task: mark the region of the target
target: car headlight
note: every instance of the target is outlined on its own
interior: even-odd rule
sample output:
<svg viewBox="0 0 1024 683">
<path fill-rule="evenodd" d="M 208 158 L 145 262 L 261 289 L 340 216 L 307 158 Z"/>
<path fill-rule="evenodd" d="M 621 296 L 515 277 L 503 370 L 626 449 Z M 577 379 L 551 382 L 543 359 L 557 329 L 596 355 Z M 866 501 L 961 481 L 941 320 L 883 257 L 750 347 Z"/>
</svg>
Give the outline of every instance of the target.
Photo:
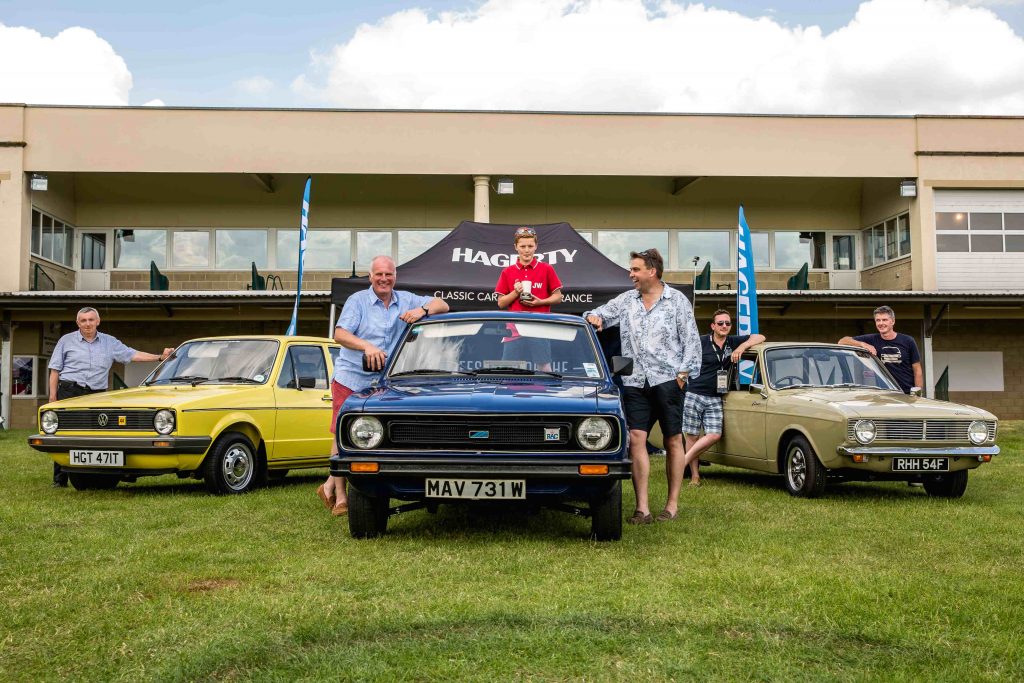
<svg viewBox="0 0 1024 683">
<path fill-rule="evenodd" d="M 170 410 L 164 409 L 158 411 L 154 416 L 153 422 L 154 428 L 159 434 L 166 435 L 174 431 L 175 425 L 175 413 Z"/>
<path fill-rule="evenodd" d="M 43 432 L 47 434 L 52 434 L 56 432 L 58 428 L 59 422 L 57 413 L 52 410 L 47 410 L 42 413 L 40 421 Z"/>
<path fill-rule="evenodd" d="M 862 444 L 869 444 L 876 438 L 876 428 L 874 422 L 871 420 L 858 420 L 854 426 L 855 435 L 858 442 Z"/>
<path fill-rule="evenodd" d="M 613 433 L 612 427 L 606 419 L 595 417 L 590 417 L 581 421 L 578 426 L 576 432 L 576 437 L 579 444 L 585 449 L 595 451 L 601 450 L 607 447 L 612 437 Z"/>
<path fill-rule="evenodd" d="M 377 446 L 383 438 L 383 426 L 378 418 L 370 416 L 362 416 L 352 421 L 349 427 L 349 435 L 352 442 L 357 448 L 364 449 L 371 449 Z"/>
<path fill-rule="evenodd" d="M 977 445 L 984 443 L 988 438 L 988 427 L 984 421 L 974 421 L 969 425 L 968 432 L 968 436 L 971 442 Z"/>
</svg>

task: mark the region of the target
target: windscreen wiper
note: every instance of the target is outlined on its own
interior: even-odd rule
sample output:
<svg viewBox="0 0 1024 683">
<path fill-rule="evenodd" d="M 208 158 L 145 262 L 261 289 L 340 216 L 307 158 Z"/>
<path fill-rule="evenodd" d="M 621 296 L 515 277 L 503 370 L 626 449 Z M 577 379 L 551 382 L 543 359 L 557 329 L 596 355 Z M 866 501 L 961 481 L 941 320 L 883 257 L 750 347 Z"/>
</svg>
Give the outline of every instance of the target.
<svg viewBox="0 0 1024 683">
<path fill-rule="evenodd" d="M 209 378 L 204 376 L 192 375 L 182 375 L 169 378 L 162 381 L 173 382 L 191 382 L 194 387 L 197 383 L 208 381 Z"/>
<path fill-rule="evenodd" d="M 561 379 L 564 375 L 557 373 L 540 370 L 534 370 L 523 368 L 508 366 L 502 366 L 500 367 L 488 367 L 477 371 L 476 374 L 501 374 L 524 375 L 541 375 L 553 377 Z"/>
<path fill-rule="evenodd" d="M 415 370 L 412 370 L 393 373 L 388 377 L 392 378 L 405 376 L 426 375 L 459 375 L 472 376 L 476 374 L 475 372 L 471 372 L 454 370 L 432 369 L 419 369 Z"/>
<path fill-rule="evenodd" d="M 784 390 L 798 388 L 824 388 L 823 385 L 819 385 L 808 383 L 797 383 L 795 384 L 791 384 L 781 387 L 776 387 L 777 390 Z"/>
<path fill-rule="evenodd" d="M 220 377 L 209 381 L 235 381 L 251 383 L 262 384 L 261 382 L 249 377 L 239 376 L 226 376 Z"/>
</svg>

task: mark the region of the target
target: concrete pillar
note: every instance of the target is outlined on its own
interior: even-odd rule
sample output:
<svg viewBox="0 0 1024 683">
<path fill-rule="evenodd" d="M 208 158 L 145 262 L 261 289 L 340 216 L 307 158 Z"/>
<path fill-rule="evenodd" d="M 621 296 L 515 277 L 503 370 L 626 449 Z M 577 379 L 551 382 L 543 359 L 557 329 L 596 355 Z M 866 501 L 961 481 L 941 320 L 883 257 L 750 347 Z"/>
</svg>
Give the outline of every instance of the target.
<svg viewBox="0 0 1024 683">
<path fill-rule="evenodd" d="M 490 223 L 489 208 L 490 186 L 490 176 L 484 175 L 473 175 L 474 193 L 474 222 Z"/>
</svg>

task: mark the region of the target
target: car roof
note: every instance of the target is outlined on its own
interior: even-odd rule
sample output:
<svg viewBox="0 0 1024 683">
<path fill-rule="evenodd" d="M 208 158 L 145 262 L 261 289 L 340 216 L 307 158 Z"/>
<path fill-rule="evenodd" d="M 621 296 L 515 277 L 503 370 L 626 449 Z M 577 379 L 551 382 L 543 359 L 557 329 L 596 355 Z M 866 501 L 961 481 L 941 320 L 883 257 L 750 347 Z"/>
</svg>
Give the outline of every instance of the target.
<svg viewBox="0 0 1024 683">
<path fill-rule="evenodd" d="M 853 351 L 861 351 L 867 353 L 864 349 L 850 345 L 842 345 L 834 343 L 814 342 L 786 341 L 766 341 L 751 348 L 759 350 L 766 350 L 778 348 L 818 348 L 841 349 Z"/>
<path fill-rule="evenodd" d="M 422 320 L 428 321 L 463 320 L 478 320 L 483 319 L 490 320 L 523 321 L 541 322 L 542 321 L 581 324 L 585 321 L 580 316 L 565 314 L 512 311 L 490 310 L 470 311 L 432 315 Z"/>
<path fill-rule="evenodd" d="M 334 345 L 339 345 L 334 340 L 324 337 L 288 335 L 232 335 L 228 336 L 200 337 L 187 340 L 185 341 L 211 341 L 234 340 L 261 340 L 286 342 L 319 343 L 328 343 Z"/>
</svg>

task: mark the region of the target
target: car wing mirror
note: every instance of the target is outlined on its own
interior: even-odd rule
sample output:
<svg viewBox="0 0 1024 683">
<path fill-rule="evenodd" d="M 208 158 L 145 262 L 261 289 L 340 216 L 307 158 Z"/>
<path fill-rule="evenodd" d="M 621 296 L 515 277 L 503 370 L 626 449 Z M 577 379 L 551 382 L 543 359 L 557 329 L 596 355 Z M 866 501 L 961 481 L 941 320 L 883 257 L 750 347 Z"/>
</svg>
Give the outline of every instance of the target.
<svg viewBox="0 0 1024 683">
<path fill-rule="evenodd" d="M 755 383 L 749 384 L 749 391 L 759 393 L 762 398 L 767 399 L 768 397 L 767 393 L 763 384 Z"/>
<path fill-rule="evenodd" d="M 307 389 L 305 388 L 311 389 L 316 387 L 317 380 L 313 377 L 299 377 L 298 380 L 298 389 Z"/>
<path fill-rule="evenodd" d="M 629 357 L 619 356 L 613 356 L 611 359 L 611 368 L 613 375 L 618 375 L 627 376 L 632 375 L 634 363 L 633 359 Z"/>
</svg>

